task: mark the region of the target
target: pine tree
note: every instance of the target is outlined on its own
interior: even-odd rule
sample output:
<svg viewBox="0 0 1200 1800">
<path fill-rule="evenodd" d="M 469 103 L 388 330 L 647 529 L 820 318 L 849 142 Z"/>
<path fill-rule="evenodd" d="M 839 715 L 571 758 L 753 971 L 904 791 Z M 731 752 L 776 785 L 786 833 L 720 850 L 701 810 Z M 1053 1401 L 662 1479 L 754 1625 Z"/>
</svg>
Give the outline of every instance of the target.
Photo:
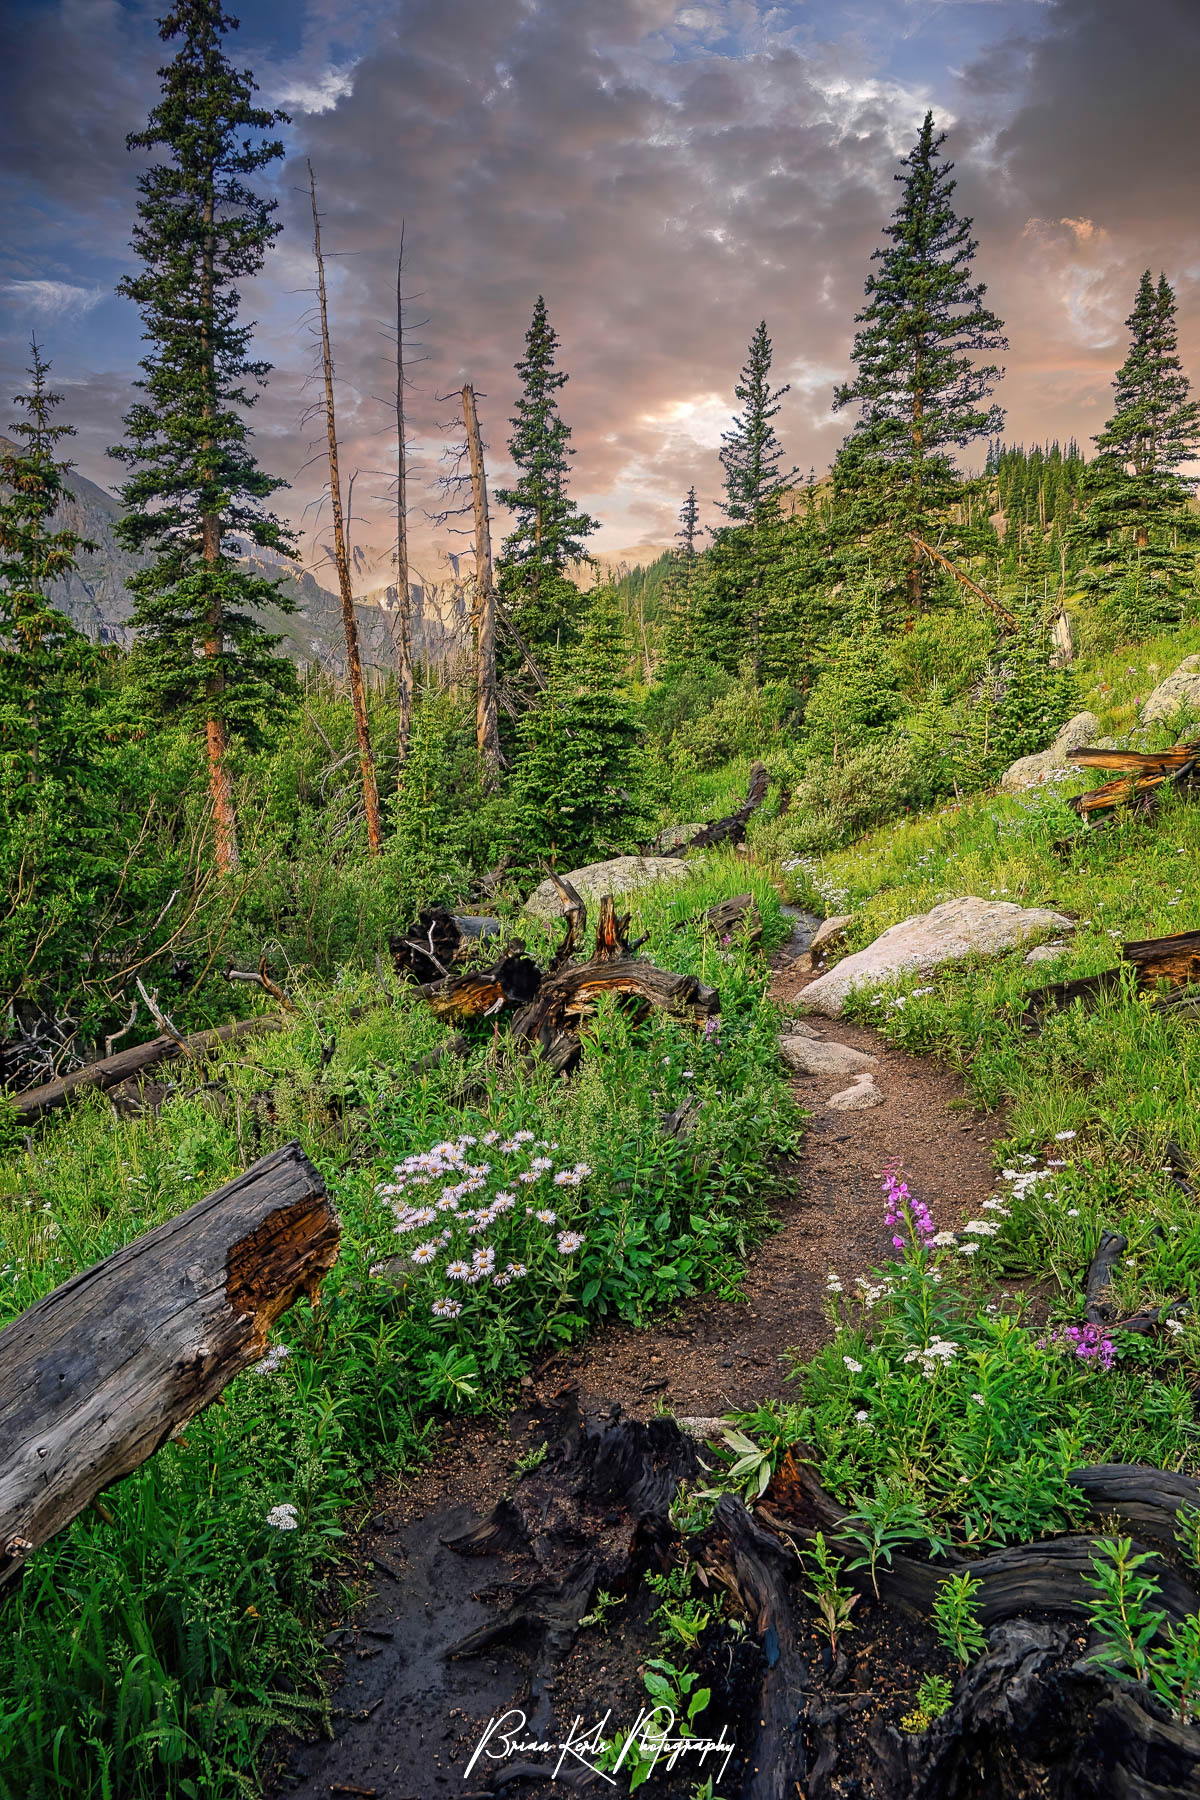
<svg viewBox="0 0 1200 1800">
<path fill-rule="evenodd" d="M 1192 459 L 1200 449 L 1200 405 L 1194 400 L 1178 353 L 1174 293 L 1163 274 L 1156 286 L 1148 269 L 1141 278 L 1133 310 L 1126 322 L 1131 334 L 1130 351 L 1114 382 L 1115 411 L 1102 432 L 1093 439 L 1099 454 L 1084 470 L 1082 493 L 1084 510 L 1075 541 L 1087 550 L 1092 588 L 1111 595 L 1119 589 L 1138 594 L 1132 610 L 1145 612 L 1144 624 L 1178 615 L 1180 598 L 1195 583 L 1197 526 L 1186 504 L 1195 480 L 1179 474 L 1179 465 Z"/>
<path fill-rule="evenodd" d="M 508 448 L 518 473 L 513 487 L 496 489 L 495 500 L 516 513 L 514 528 L 504 541 L 497 567 L 501 593 L 516 627 L 527 643 L 543 646 L 574 635 L 580 596 L 566 576 L 567 565 L 586 557 L 586 539 L 597 527 L 597 522 L 573 504 L 567 490 L 570 429 L 559 414 L 557 396 L 569 377 L 555 366 L 559 340 L 549 321 L 543 296 L 537 298 L 522 360 L 515 367 L 523 382 Z"/>
<path fill-rule="evenodd" d="M 96 548 L 70 528 L 51 529 L 53 517 L 67 495 L 64 479 L 73 465 L 55 456 L 60 439 L 74 434 L 74 427 L 51 422 L 62 396 L 47 389 L 48 367 L 35 340 L 32 345 L 31 390 L 15 399 L 24 416 L 10 427 L 17 444 L 0 449 L 0 483 L 7 492 L 0 502 L 0 758 L 5 764 L 7 806 L 18 806 L 49 779 L 76 786 L 86 766 L 78 731 L 81 684 L 95 659 L 92 646 L 48 597 L 46 588 L 74 571 L 78 551 Z"/>
<path fill-rule="evenodd" d="M 884 233 L 890 242 L 872 253 L 879 270 L 869 273 L 852 353 L 857 375 L 835 390 L 834 408 L 858 404 L 860 416 L 835 465 L 835 494 L 849 535 L 883 552 L 903 586 L 910 613 L 919 609 L 933 574 L 912 539 L 932 540 L 964 500 L 966 490 L 949 453 L 1002 430 L 1003 411 L 988 401 L 1000 371 L 995 364 L 977 365 L 973 353 L 1007 348 L 1000 319 L 983 304 L 987 288 L 972 278 L 977 242 L 970 237 L 972 221 L 954 213 L 952 164 L 939 155 L 946 136 L 935 132 L 932 113 L 927 113 L 917 143 L 894 178 L 904 184 L 900 203 Z"/>
<path fill-rule="evenodd" d="M 688 659 L 697 652 L 694 612 L 694 601 L 698 560 L 699 510 L 695 486 L 689 488 L 679 515 L 680 528 L 675 535 L 678 547 L 671 555 L 671 564 L 663 587 L 666 615 L 666 640 L 668 655 L 672 661 Z"/>
<path fill-rule="evenodd" d="M 244 180 L 283 155 L 282 143 L 266 134 L 287 115 L 254 106 L 252 75 L 234 68 L 222 50 L 224 34 L 237 26 L 217 0 L 180 0 L 159 25 L 163 41 L 183 40 L 174 60 L 161 70 L 163 93 L 143 132 L 130 134 L 130 149 L 166 148 L 168 159 L 142 173 L 133 245 L 144 267 L 117 289 L 140 307 L 150 352 L 141 362 L 143 396 L 125 416 L 126 441 L 111 452 L 132 470 L 121 492 L 126 511 L 118 530 L 125 545 L 154 559 L 132 579 L 139 679 L 151 703 L 202 728 L 206 744 L 218 868 L 225 874 L 238 866 L 238 849 L 229 752 L 234 735 L 254 744 L 295 692 L 294 671 L 273 653 L 277 643 L 255 615 L 264 605 L 293 610 L 276 583 L 245 567 L 238 555 L 247 545 L 290 556 L 291 534 L 262 504 L 284 483 L 256 467 L 246 415 L 270 367 L 248 356 L 252 327 L 239 322 L 239 282 L 257 274 L 280 227 L 271 220 L 276 203 L 262 198 Z"/>
<path fill-rule="evenodd" d="M 721 507 L 735 524 L 757 525 L 769 509 L 778 505 L 780 493 L 797 471 L 779 472 L 783 453 L 773 422 L 780 410 L 779 403 L 789 390 L 790 383 L 773 390 L 770 379 L 774 348 L 763 320 L 749 343 L 747 359 L 733 391 L 743 410 L 733 418 L 731 431 L 722 434 L 721 463 L 724 469 L 726 498 Z"/>
</svg>

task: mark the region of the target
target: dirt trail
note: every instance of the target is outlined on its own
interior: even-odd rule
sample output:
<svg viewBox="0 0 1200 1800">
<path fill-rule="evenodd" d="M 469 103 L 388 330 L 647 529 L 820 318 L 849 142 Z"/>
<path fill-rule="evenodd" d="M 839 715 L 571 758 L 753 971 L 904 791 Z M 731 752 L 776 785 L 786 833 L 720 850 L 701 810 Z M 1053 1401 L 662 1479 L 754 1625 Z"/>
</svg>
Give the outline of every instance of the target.
<svg viewBox="0 0 1200 1800">
<path fill-rule="evenodd" d="M 678 1415 L 716 1415 L 794 1394 L 786 1379 L 792 1349 L 810 1354 L 827 1335 L 826 1280 L 832 1266 L 846 1286 L 888 1256 L 879 1175 L 890 1158 L 901 1157 L 910 1187 L 927 1201 L 940 1228 L 952 1228 L 977 1212 L 996 1184 L 992 1144 L 1003 1124 L 973 1111 L 956 1076 L 890 1048 L 871 1030 L 838 1021 L 812 1020 L 823 1039 L 867 1051 L 880 1059 L 874 1075 L 886 1101 L 868 1111 L 830 1112 L 825 1103 L 847 1078 L 795 1078 L 795 1093 L 812 1115 L 796 1162 L 791 1196 L 779 1210 L 780 1227 L 752 1255 L 739 1302 L 700 1295 L 649 1331 L 615 1325 L 598 1330 L 581 1349 L 549 1359 L 525 1384 L 525 1406 L 504 1425 L 459 1420 L 448 1429 L 435 1465 L 409 1482 L 375 1515 L 358 1545 L 360 1557 L 390 1570 L 345 1639 L 345 1682 L 335 1697 L 335 1738 L 300 1748 L 293 1756 L 282 1789 L 312 1800 L 332 1794 L 375 1794 L 379 1800 L 428 1800 L 452 1791 L 470 1800 L 487 1785 L 484 1767 L 463 1782 L 471 1751 L 489 1717 L 519 1703 L 528 1669 L 518 1650 L 505 1647 L 463 1663 L 443 1663 L 437 1651 L 488 1620 L 488 1587 L 504 1576 L 499 1558 L 465 1559 L 441 1547 L 439 1540 L 487 1511 L 512 1480 L 515 1460 L 539 1437 L 556 1395 L 576 1386 L 583 1412 L 607 1413 L 614 1404 L 641 1418 L 665 1406 Z M 810 977 L 784 964 L 776 969 L 771 993 L 786 1006 Z M 613 1703 L 637 1691 L 632 1672 L 613 1665 Z"/>
</svg>

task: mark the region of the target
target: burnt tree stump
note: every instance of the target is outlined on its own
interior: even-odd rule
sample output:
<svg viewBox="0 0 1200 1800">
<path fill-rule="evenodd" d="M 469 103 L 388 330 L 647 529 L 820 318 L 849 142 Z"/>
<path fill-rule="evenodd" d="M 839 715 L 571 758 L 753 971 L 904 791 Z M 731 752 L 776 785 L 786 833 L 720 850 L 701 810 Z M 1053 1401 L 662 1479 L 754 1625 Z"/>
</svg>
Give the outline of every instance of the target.
<svg viewBox="0 0 1200 1800">
<path fill-rule="evenodd" d="M 272 1323 L 303 1294 L 314 1295 L 338 1256 L 340 1226 L 320 1176 L 295 1142 L 265 1157 L 214 1193 L 57 1288 L 0 1332 L 0 1588 L 15 1577 L 28 1555 L 74 1519 L 109 1484 L 136 1469 L 265 1351 Z"/>
</svg>

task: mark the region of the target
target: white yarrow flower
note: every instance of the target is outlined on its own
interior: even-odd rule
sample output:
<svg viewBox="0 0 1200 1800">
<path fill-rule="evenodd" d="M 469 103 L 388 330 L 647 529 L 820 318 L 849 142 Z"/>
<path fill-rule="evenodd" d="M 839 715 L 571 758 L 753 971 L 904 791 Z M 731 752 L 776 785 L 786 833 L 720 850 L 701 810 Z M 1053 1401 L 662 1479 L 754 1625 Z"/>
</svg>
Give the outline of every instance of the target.
<svg viewBox="0 0 1200 1800">
<path fill-rule="evenodd" d="M 269 1510 L 265 1521 L 268 1526 L 281 1531 L 292 1531 L 298 1528 L 297 1507 L 291 1503 L 280 1503 Z"/>
</svg>

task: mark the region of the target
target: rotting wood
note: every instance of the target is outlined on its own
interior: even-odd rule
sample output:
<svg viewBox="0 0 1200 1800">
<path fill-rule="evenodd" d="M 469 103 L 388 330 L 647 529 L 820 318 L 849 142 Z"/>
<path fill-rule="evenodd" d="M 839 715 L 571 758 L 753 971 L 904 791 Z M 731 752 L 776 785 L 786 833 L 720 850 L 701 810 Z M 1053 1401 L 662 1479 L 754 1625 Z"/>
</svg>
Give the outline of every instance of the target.
<svg viewBox="0 0 1200 1800">
<path fill-rule="evenodd" d="M 733 897 L 710 908 L 703 915 L 704 928 L 718 937 L 722 943 L 728 944 L 735 938 L 747 944 L 757 944 L 761 940 L 763 928 L 762 921 L 754 896 L 749 893 Z"/>
<path fill-rule="evenodd" d="M 94 1089 L 103 1092 L 138 1075 L 161 1062 L 185 1053 L 193 1058 L 202 1057 L 246 1035 L 276 1032 L 284 1029 L 286 1021 L 277 1015 L 266 1014 L 190 1035 L 181 1042 L 164 1035 L 83 1066 L 53 1081 L 10 1097 L 9 1102 L 22 1122 L 30 1124 L 83 1090 Z"/>
<path fill-rule="evenodd" d="M 500 921 L 492 917 L 452 914 L 445 907 L 434 907 L 423 912 L 404 931 L 389 938 L 389 949 L 396 972 L 409 975 L 422 984 L 451 974 L 454 967 L 464 964 L 476 953 L 482 942 L 500 934 Z"/>
<path fill-rule="evenodd" d="M 140 1466 L 177 1429 L 209 1404 L 237 1374 L 264 1355 L 271 1326 L 303 1293 L 313 1297 L 337 1257 L 340 1226 L 321 1178 L 295 1142 L 260 1160 L 219 1190 L 56 1289 L 0 1332 L 0 1586 L 14 1578 L 28 1555 L 74 1519 L 103 1488 Z"/>
<path fill-rule="evenodd" d="M 1148 940 L 1129 940 L 1120 946 L 1120 962 L 1113 968 L 1088 976 L 1035 988 L 1028 993 L 1022 1020 L 1028 1024 L 1038 1023 L 1048 1010 L 1064 1008 L 1076 1000 L 1090 1002 L 1120 991 L 1123 971 L 1131 971 L 1138 991 L 1152 994 L 1161 982 L 1171 991 L 1157 996 L 1152 1004 L 1156 1010 L 1183 1015 L 1200 1006 L 1200 998 L 1181 991 L 1200 981 L 1200 932 L 1191 931 Z"/>
<path fill-rule="evenodd" d="M 1081 767 L 1114 770 L 1134 773 L 1177 770 L 1200 754 L 1200 738 L 1159 752 L 1142 752 L 1086 746 L 1068 752 L 1067 760 Z"/>
<path fill-rule="evenodd" d="M 1164 786 L 1172 785 L 1189 796 L 1200 788 L 1196 762 L 1200 755 L 1200 739 L 1194 739 L 1159 752 L 1141 752 L 1084 747 L 1069 753 L 1069 760 L 1083 768 L 1124 771 L 1118 778 L 1071 798 L 1068 803 L 1078 816 L 1092 827 L 1109 823 L 1122 808 L 1148 815 L 1156 811 L 1158 795 Z"/>
<path fill-rule="evenodd" d="M 469 382 L 461 390 L 472 489 L 475 544 L 475 594 L 472 612 L 476 681 L 477 748 L 488 785 L 495 786 L 501 764 L 498 722 L 496 663 L 496 604 L 487 491 L 482 439 L 479 425 L 475 391 Z"/>
<path fill-rule="evenodd" d="M 462 1021 L 492 1016 L 511 1004 L 522 1004 L 533 998 L 542 980 L 541 971 L 531 958 L 519 951 L 512 951 L 503 956 L 489 968 L 454 975 L 422 986 L 418 991 L 438 1017 Z"/>
</svg>

